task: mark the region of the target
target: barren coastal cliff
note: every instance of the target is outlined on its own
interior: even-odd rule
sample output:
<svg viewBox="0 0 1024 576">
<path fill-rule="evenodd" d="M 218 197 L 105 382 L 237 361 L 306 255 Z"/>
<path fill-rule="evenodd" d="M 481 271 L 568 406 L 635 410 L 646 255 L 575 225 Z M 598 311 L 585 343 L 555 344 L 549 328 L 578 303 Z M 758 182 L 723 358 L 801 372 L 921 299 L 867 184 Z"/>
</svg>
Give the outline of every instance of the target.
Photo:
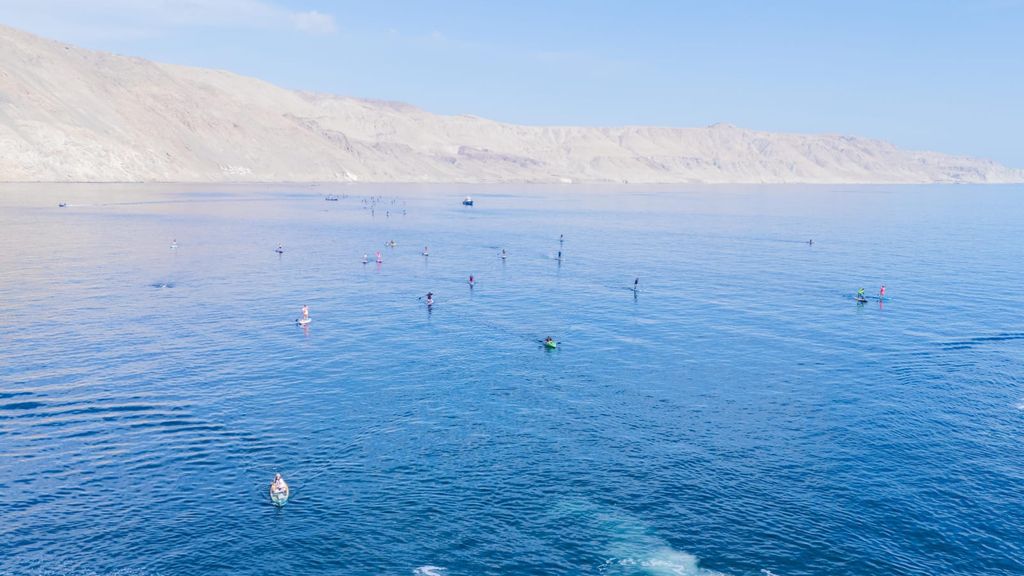
<svg viewBox="0 0 1024 576">
<path fill-rule="evenodd" d="M 510 125 L 472 116 L 442 116 L 403 104 L 300 92 L 224 71 L 177 66 L 81 49 L 0 26 L 0 181 L 207 182 L 249 181 L 340 182 L 473 182 L 808 183 L 996 183 L 1024 181 L 1024 172 L 981 159 L 899 149 L 884 141 L 847 136 L 767 133 L 721 124 L 703 128 L 666 128 L 635 126 L 612 128 Z"/>
</svg>

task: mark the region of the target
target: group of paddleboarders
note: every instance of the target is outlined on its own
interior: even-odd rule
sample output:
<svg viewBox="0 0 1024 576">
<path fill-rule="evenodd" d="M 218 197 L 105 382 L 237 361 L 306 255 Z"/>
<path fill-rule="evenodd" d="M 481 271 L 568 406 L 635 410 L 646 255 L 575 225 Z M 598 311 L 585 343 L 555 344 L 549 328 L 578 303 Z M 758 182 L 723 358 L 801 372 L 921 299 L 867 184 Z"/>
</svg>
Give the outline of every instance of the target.
<svg viewBox="0 0 1024 576">
<path fill-rule="evenodd" d="M 300 324 L 305 325 L 311 322 L 308 305 L 303 305 L 301 311 L 301 317 L 298 321 Z M 552 349 L 557 347 L 557 343 L 552 337 L 548 336 L 541 342 L 547 348 Z M 434 303 L 434 294 L 431 290 L 423 297 L 428 308 L 432 307 Z M 476 285 L 475 275 L 471 274 L 468 277 L 468 284 L 471 289 Z M 639 279 L 638 277 L 634 279 L 632 289 L 635 294 L 639 289 Z M 377 264 L 382 263 L 382 254 L 379 249 L 375 254 Z M 499 257 L 505 260 L 508 254 L 506 249 L 502 247 Z M 385 246 L 392 247 L 397 246 L 397 242 L 391 240 L 385 243 Z M 369 261 L 368 254 L 363 253 L 362 263 L 365 264 Z M 425 246 L 422 253 L 425 257 L 429 255 L 429 246 Z M 557 253 L 558 260 L 562 260 L 562 252 L 560 249 Z M 564 235 L 560 235 L 559 240 L 560 244 L 564 243 Z M 283 246 L 279 245 L 277 249 L 279 253 L 283 252 Z M 277 477 L 275 482 L 281 478 Z"/>
<path fill-rule="evenodd" d="M 867 298 L 865 292 L 865 288 L 861 287 L 857 290 L 855 298 L 856 301 L 861 302 L 867 302 Z M 883 283 L 879 288 L 878 295 L 879 300 L 884 300 L 886 291 L 886 287 Z"/>
</svg>

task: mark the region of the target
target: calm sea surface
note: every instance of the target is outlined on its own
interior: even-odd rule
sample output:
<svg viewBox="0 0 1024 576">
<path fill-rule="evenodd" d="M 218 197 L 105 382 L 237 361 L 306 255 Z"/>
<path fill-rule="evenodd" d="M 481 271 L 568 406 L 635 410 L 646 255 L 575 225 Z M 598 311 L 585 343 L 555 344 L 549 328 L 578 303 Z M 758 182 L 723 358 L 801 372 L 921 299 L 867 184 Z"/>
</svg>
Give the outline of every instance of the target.
<svg viewBox="0 0 1024 576">
<path fill-rule="evenodd" d="M 612 187 L 3 185 L 0 199 L 0 573 L 39 575 L 317 574 L 474 575 L 500 574 L 705 575 L 1024 574 L 1024 187 Z M 276 471 L 290 482 L 293 497 L 282 509 L 272 506 L 265 491 Z M 884 282 L 888 298 L 856 304 L 857 287 L 875 296 Z M 306 303 L 314 320 L 305 330 L 294 321 Z M 546 351 L 537 341 L 550 335 L 562 344 Z M 436 297 L 431 310 L 419 299 L 430 290 Z"/>
</svg>

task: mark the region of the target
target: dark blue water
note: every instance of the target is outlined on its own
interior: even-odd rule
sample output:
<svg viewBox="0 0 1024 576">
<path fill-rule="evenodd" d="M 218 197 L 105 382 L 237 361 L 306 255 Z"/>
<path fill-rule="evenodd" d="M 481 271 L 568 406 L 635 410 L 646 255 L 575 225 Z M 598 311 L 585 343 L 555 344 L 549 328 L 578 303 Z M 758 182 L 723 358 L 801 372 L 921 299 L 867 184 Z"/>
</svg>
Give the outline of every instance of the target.
<svg viewBox="0 0 1024 576">
<path fill-rule="evenodd" d="M 671 574 L 700 575 L 1023 574 L 1024 553 L 1024 190 L 1018 187 L 710 187 L 706 188 L 350 187 L 3 186 L 0 195 L 0 574 L 445 574 Z M 271 505 L 265 490 L 276 471 L 288 479 L 294 495 L 282 510 Z M 859 286 L 874 294 L 883 282 L 890 298 L 858 305 L 851 297 Z M 306 330 L 293 322 L 307 303 L 314 321 Z M 562 344 L 545 351 L 537 341 L 550 334 Z M 430 311 L 419 298 L 430 290 L 437 301 Z M 467 192 L 478 200 L 472 209 L 459 204 Z M 372 214 L 363 199 L 380 195 Z M 641 292 L 627 289 L 639 275 Z"/>
</svg>

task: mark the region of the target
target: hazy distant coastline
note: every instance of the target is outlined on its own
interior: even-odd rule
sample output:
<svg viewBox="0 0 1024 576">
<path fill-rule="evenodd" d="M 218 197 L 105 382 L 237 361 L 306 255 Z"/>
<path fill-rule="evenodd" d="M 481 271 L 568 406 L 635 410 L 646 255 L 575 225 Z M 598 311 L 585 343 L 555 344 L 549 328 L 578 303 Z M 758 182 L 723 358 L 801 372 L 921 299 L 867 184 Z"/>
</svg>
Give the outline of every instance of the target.
<svg viewBox="0 0 1024 576">
<path fill-rule="evenodd" d="M 500 123 L 472 116 L 441 116 L 404 104 L 299 92 L 224 71 L 177 66 L 80 49 L 0 25 L 0 182 L 375 182 L 474 183 L 528 182 L 729 183 L 1024 183 L 1024 172 L 982 159 L 900 149 L 884 141 L 837 135 L 816 135 L 761 132 L 720 124 L 704 128 L 524 126 Z"/>
</svg>

